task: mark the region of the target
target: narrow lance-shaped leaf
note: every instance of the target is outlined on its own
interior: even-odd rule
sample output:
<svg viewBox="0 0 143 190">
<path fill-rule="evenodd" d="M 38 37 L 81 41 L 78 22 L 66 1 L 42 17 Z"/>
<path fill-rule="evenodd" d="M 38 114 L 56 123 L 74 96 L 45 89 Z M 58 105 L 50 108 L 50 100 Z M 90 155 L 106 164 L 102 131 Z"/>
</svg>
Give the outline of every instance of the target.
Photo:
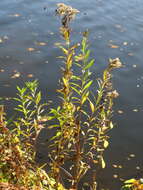
<svg viewBox="0 0 143 190">
<path fill-rule="evenodd" d="M 83 95 L 81 99 L 81 104 L 84 104 L 88 97 L 89 93 L 89 91 Z"/>
<path fill-rule="evenodd" d="M 105 162 L 102 156 L 101 161 L 101 167 L 104 169 L 106 166 Z"/>
<path fill-rule="evenodd" d="M 84 70 L 87 70 L 88 69 L 94 65 L 94 61 L 96 60 L 92 59 L 84 68 Z"/>
<path fill-rule="evenodd" d="M 89 103 L 92 113 L 94 113 L 95 109 L 95 107 L 91 100 L 89 99 L 88 98 Z"/>
<path fill-rule="evenodd" d="M 88 82 L 84 87 L 82 91 L 84 91 L 90 87 L 93 81 L 92 80 Z"/>
<path fill-rule="evenodd" d="M 90 55 L 90 50 L 87 50 L 85 55 L 84 58 L 85 60 L 89 60 L 88 59 Z"/>
<path fill-rule="evenodd" d="M 35 103 L 38 105 L 40 103 L 41 99 L 41 92 L 39 92 L 36 97 L 36 99 Z"/>
</svg>

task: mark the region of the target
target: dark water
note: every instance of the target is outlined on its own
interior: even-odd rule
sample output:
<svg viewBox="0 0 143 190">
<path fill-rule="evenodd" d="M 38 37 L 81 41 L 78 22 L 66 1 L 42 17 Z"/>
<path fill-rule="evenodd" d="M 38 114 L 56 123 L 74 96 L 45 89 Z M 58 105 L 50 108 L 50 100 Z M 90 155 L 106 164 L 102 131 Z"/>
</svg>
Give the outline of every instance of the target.
<svg viewBox="0 0 143 190">
<path fill-rule="evenodd" d="M 114 120 L 117 126 L 111 133 L 111 140 L 110 147 L 106 152 L 107 167 L 101 176 L 100 181 L 104 186 L 111 189 L 119 189 L 122 179 L 127 179 L 131 177 L 141 176 L 143 173 L 143 159 L 142 155 L 143 137 L 143 52 L 143 4 L 142 0 L 121 0 L 117 1 L 111 0 L 68 0 L 62 2 L 66 3 L 80 10 L 80 13 L 72 25 L 73 29 L 73 37 L 74 41 L 80 40 L 78 34 L 88 28 L 90 32 L 89 38 L 93 56 L 95 56 L 96 62 L 93 72 L 95 76 L 99 76 L 99 73 L 105 68 L 108 58 L 120 57 L 125 66 L 121 70 L 115 71 L 113 80 L 115 88 L 119 91 L 120 95 L 115 106 Z M 55 90 L 57 86 L 57 82 L 60 75 L 60 68 L 61 64 L 56 58 L 60 53 L 57 48 L 53 48 L 53 44 L 60 40 L 58 30 L 59 22 L 53 13 L 59 0 L 1 0 L 0 3 L 0 88 L 0 97 L 14 97 L 16 92 L 15 85 L 21 85 L 25 81 L 37 78 L 40 83 L 41 89 L 46 96 L 50 96 L 55 100 Z M 7 99 L 6 104 L 12 104 Z M 42 9 L 46 6 L 46 10 Z M 47 153 L 42 152 L 43 155 Z"/>
</svg>

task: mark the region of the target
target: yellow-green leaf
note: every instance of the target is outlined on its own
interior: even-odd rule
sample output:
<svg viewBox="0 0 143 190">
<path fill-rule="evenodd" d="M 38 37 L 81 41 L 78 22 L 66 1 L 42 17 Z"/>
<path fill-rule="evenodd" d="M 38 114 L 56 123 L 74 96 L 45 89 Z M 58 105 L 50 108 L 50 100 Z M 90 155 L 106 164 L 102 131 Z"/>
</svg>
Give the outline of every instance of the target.
<svg viewBox="0 0 143 190">
<path fill-rule="evenodd" d="M 104 160 L 102 156 L 101 161 L 101 167 L 104 169 L 106 165 Z"/>
<path fill-rule="evenodd" d="M 109 143 L 106 139 L 104 142 L 104 148 L 107 148 L 109 144 Z"/>
<path fill-rule="evenodd" d="M 84 86 L 83 91 L 89 88 L 91 85 L 93 81 L 92 80 L 90 81 Z"/>
<path fill-rule="evenodd" d="M 84 68 L 84 70 L 88 69 L 94 65 L 94 59 L 92 59 Z"/>
<path fill-rule="evenodd" d="M 133 183 L 137 180 L 133 179 L 128 179 L 130 180 L 127 180 L 123 183 L 127 183 L 125 184 L 129 183 Z"/>
<path fill-rule="evenodd" d="M 95 109 L 95 107 L 93 103 L 89 100 L 89 102 L 92 113 L 94 113 Z"/>
</svg>

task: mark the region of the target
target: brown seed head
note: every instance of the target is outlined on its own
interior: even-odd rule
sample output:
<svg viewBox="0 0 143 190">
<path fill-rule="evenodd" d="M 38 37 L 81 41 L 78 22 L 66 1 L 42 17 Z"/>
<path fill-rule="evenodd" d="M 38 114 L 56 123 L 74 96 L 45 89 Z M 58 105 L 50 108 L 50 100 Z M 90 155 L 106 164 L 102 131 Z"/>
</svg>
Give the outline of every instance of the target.
<svg viewBox="0 0 143 190">
<path fill-rule="evenodd" d="M 115 90 L 110 92 L 109 93 L 108 91 L 107 96 L 113 98 L 117 98 L 119 95 L 119 93 Z"/>
<path fill-rule="evenodd" d="M 121 68 L 122 66 L 122 64 L 119 58 L 114 58 L 116 59 L 109 59 L 109 67 L 112 69 L 117 68 Z"/>
</svg>

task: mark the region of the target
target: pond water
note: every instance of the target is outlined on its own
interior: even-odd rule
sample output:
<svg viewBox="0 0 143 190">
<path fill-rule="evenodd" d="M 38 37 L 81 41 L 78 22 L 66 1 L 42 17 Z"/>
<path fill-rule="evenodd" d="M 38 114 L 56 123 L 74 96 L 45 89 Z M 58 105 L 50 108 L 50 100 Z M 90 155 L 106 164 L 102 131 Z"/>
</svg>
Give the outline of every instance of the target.
<svg viewBox="0 0 143 190">
<path fill-rule="evenodd" d="M 115 104 L 114 121 L 117 125 L 111 133 L 111 141 L 110 146 L 106 152 L 106 158 L 107 166 L 99 180 L 103 185 L 111 190 L 115 189 L 119 189 L 123 179 L 126 179 L 143 175 L 143 159 L 142 155 L 143 137 L 143 48 L 143 4 L 142 0 L 121 0 L 117 1 L 111 0 L 89 0 L 62 0 L 61 2 L 68 4 L 81 11 L 72 24 L 73 32 L 73 41 L 76 42 L 80 40 L 80 33 L 84 31 L 88 28 L 90 33 L 89 40 L 92 53 L 96 60 L 96 64 L 93 68 L 93 74 L 98 77 L 101 72 L 107 65 L 108 58 L 120 57 L 125 66 L 119 70 L 114 72 L 113 82 L 120 95 Z M 56 57 L 60 54 L 59 50 L 53 46 L 55 42 L 60 41 L 58 30 L 60 24 L 54 13 L 58 0 L 1 0 L 0 3 L 0 97 L 13 97 L 16 93 L 15 85 L 21 85 L 24 81 L 38 79 L 40 84 L 40 87 L 45 96 L 48 96 L 55 100 L 57 96 L 55 92 L 57 86 L 57 82 L 60 76 L 60 69 L 61 63 Z M 41 147 L 41 154 L 43 158 L 46 154 L 45 149 Z M 12 106 L 13 104 L 7 99 L 5 103 Z"/>
</svg>

